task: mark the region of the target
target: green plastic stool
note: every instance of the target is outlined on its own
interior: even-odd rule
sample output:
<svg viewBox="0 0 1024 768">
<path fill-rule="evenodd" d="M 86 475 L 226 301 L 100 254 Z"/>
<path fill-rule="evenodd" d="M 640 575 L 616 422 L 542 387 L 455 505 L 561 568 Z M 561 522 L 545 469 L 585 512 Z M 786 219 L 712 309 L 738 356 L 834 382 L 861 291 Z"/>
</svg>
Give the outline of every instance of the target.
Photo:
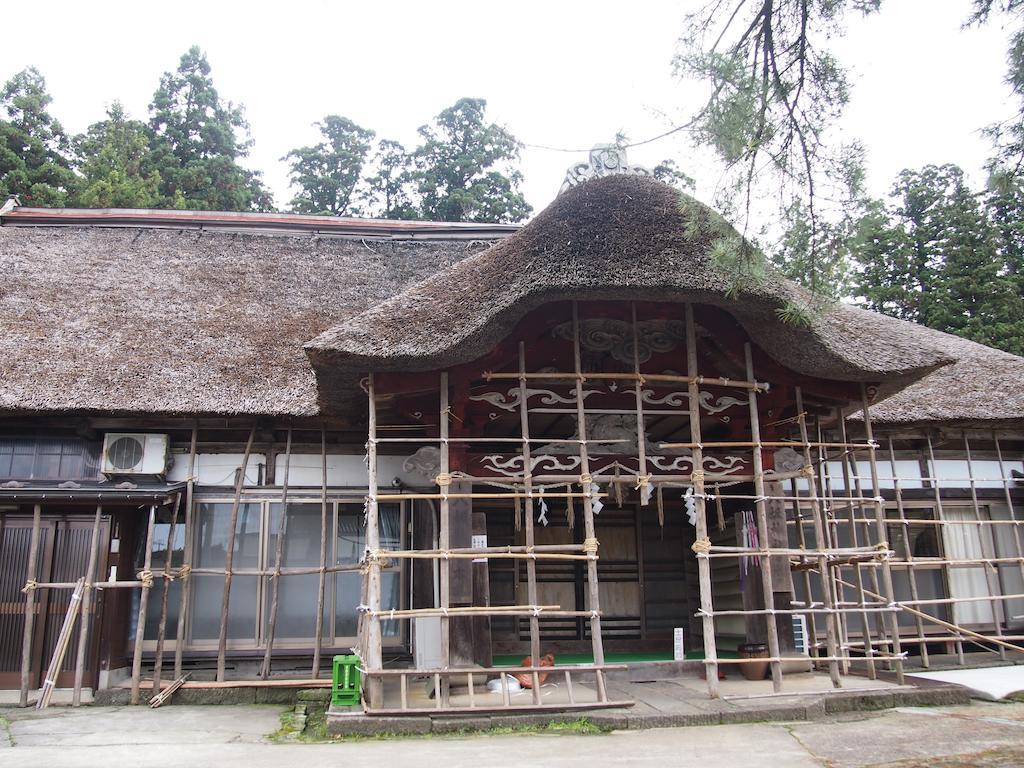
<svg viewBox="0 0 1024 768">
<path fill-rule="evenodd" d="M 359 706 L 361 699 L 361 693 L 359 663 L 359 657 L 355 655 L 337 655 L 333 657 L 332 692 L 331 705 L 340 707 Z"/>
</svg>

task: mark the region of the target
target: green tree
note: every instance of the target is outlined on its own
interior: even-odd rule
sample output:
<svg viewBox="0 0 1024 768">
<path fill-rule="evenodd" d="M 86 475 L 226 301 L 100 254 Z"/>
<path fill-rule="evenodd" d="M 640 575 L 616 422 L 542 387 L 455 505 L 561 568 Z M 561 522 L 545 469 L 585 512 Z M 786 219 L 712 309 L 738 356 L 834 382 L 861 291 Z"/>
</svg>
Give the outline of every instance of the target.
<svg viewBox="0 0 1024 768">
<path fill-rule="evenodd" d="M 116 102 L 107 110 L 107 119 L 90 126 L 85 134 L 76 137 L 73 142 L 77 169 L 82 176 L 74 202 L 75 207 L 98 208 L 108 207 L 129 208 L 154 208 L 167 206 L 160 193 L 161 179 L 151 154 L 151 146 L 155 138 L 150 128 L 143 122 L 129 119 L 120 103 Z"/>
<path fill-rule="evenodd" d="M 858 267 L 855 279 L 855 293 L 866 307 L 1017 353 L 1024 353 L 1024 303 L 1021 298 L 1020 279 L 1009 262 L 1013 248 L 1008 247 L 994 213 L 1003 206 L 1002 215 L 1014 215 L 1004 208 L 1020 202 L 993 199 L 990 193 L 974 193 L 966 184 L 962 170 L 952 164 L 902 172 L 891 193 L 896 205 L 890 210 L 877 203 L 860 221 L 851 249 Z M 1016 216 L 1024 213 L 1018 206 Z"/>
<path fill-rule="evenodd" d="M 842 33 L 847 9 L 866 14 L 877 10 L 881 0 L 713 0 L 685 18 L 684 33 L 674 64 L 676 74 L 707 82 L 710 93 L 684 128 L 689 128 L 697 142 L 713 149 L 727 169 L 717 204 L 726 210 L 737 209 L 748 220 L 758 186 L 770 187 L 784 213 L 798 203 L 808 225 L 806 266 L 814 272 L 822 238 L 818 232 L 821 198 L 839 199 L 838 211 L 844 207 L 845 179 L 856 172 L 849 164 L 859 162 L 860 153 L 827 141 L 828 129 L 838 121 L 849 99 L 849 86 L 843 67 L 829 51 L 826 40 Z"/>
<path fill-rule="evenodd" d="M 282 160 L 289 162 L 291 183 L 301 191 L 291 201 L 292 210 L 298 213 L 330 215 L 336 216 L 357 215 L 362 212 L 354 205 L 354 197 L 375 133 L 359 126 L 347 118 L 329 114 L 323 121 L 315 124 L 324 138 L 315 145 L 292 149 Z"/>
<path fill-rule="evenodd" d="M 374 172 L 365 179 L 365 188 L 363 196 L 371 216 L 388 219 L 415 219 L 419 215 L 413 200 L 413 190 L 414 182 L 412 158 L 400 142 L 384 139 L 378 143 L 372 163 Z"/>
<path fill-rule="evenodd" d="M 187 208 L 240 211 L 272 209 L 272 200 L 258 173 L 242 167 L 238 161 L 247 156 L 252 143 L 242 108 L 222 99 L 213 84 L 207 59 L 197 46 L 193 46 L 181 58 L 177 70 L 163 74 L 150 106 L 150 127 L 154 133 L 153 153 L 161 179 L 161 194 L 168 200 L 183 199 Z"/>
<path fill-rule="evenodd" d="M 656 165 L 652 170 L 653 177 L 658 180 L 684 191 L 691 191 L 695 189 L 696 183 L 693 177 L 689 175 L 677 167 L 676 163 L 670 159 L 665 159 Z"/>
<path fill-rule="evenodd" d="M 507 129 L 494 123 L 485 123 L 486 100 L 463 98 L 437 115 L 432 124 L 423 126 L 418 130 L 423 141 L 413 154 L 416 170 L 415 176 L 420 200 L 420 215 L 429 220 L 493 222 L 516 222 L 525 219 L 532 210 L 518 189 L 522 176 L 513 166 L 519 155 L 519 143 Z"/>
<path fill-rule="evenodd" d="M 44 78 L 35 67 L 28 67 L 15 75 L 0 89 L 0 103 L 7 119 L 0 119 L 0 197 L 17 194 L 22 205 L 50 207 L 66 205 L 76 180 L 67 157 L 69 141 L 61 125 L 47 110 L 53 99 L 47 92 Z"/>
<path fill-rule="evenodd" d="M 1024 0 L 973 0 L 974 11 L 969 20 L 968 24 L 979 24 L 987 22 L 994 15 L 1011 16 L 1015 25 L 1010 34 L 1005 80 L 1016 103 L 1014 113 L 1010 118 L 986 127 L 985 132 L 993 142 L 995 154 L 990 163 L 991 170 L 1018 176 L 1024 168 Z"/>
</svg>

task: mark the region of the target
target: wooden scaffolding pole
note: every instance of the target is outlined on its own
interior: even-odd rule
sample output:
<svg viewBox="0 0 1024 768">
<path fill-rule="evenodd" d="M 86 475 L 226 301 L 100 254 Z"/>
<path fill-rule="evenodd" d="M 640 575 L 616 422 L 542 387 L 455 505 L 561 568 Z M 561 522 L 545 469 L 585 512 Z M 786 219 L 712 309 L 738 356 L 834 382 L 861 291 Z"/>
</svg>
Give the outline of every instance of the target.
<svg viewBox="0 0 1024 768">
<path fill-rule="evenodd" d="M 193 507 L 194 503 L 195 471 L 198 437 L 198 419 L 193 422 L 191 435 L 185 501 L 185 528 L 183 562 L 179 577 L 181 584 L 179 606 L 175 639 L 174 676 L 176 680 L 182 678 L 182 661 L 186 632 L 186 624 L 191 586 L 190 575 L 192 560 L 195 520 Z"/>
<path fill-rule="evenodd" d="M 835 516 L 835 506 L 832 476 L 829 467 L 829 453 L 823 442 L 822 426 L 820 420 L 816 419 L 815 428 L 818 441 L 818 464 L 822 491 L 824 495 L 823 517 L 826 541 L 829 547 L 836 546 L 839 540 L 839 523 Z M 839 634 L 838 639 L 843 657 L 848 656 L 848 615 L 845 611 L 835 615 Z M 845 591 L 841 584 L 839 568 L 829 568 L 828 575 L 837 604 L 845 600 Z M 840 662 L 842 674 L 849 674 L 850 661 L 845 659 Z"/>
<path fill-rule="evenodd" d="M 289 476 L 292 445 L 292 427 L 289 423 L 286 436 L 284 476 L 282 480 L 282 492 L 275 549 L 274 568 L 271 578 L 272 586 L 272 594 L 265 652 L 260 670 L 260 678 L 266 680 L 270 674 L 278 614 L 280 590 L 281 570 L 288 521 L 287 514 Z"/>
<path fill-rule="evenodd" d="M 865 602 L 863 573 L 860 562 L 854 562 L 852 566 L 857 586 L 856 597 L 859 601 L 862 608 L 860 615 L 863 635 L 866 642 L 865 651 L 867 662 L 867 674 L 870 680 L 876 679 L 877 674 L 874 656 L 874 647 L 869 612 L 863 609 Z M 839 456 L 843 478 L 845 493 L 852 498 L 852 485 L 850 467 L 848 463 L 849 451 L 843 451 Z M 847 505 L 849 531 L 852 547 L 857 547 L 859 541 L 858 530 L 853 501 Z M 847 438 L 845 418 L 840 409 L 836 409 L 837 419 L 841 433 L 841 440 L 845 442 Z M 837 566 L 837 575 L 841 580 L 842 574 L 842 566 Z M 864 515 L 862 505 L 860 514 Z M 853 468 L 856 475 L 856 464 Z M 861 499 L 863 504 L 863 495 Z"/>
<path fill-rule="evenodd" d="M 590 473 L 590 469 L 584 396 L 579 314 L 578 303 L 573 300 L 572 307 L 574 368 L 575 374 L 575 394 L 580 457 L 580 483 L 585 493 L 583 500 L 585 539 L 584 548 L 588 554 L 594 554 L 596 558 L 587 562 L 588 602 L 587 607 L 591 613 L 590 624 L 593 656 L 595 665 L 604 665 L 605 660 L 601 627 L 598 571 L 596 557 L 599 544 L 596 534 L 592 494 L 593 479 Z M 603 670 L 599 669 L 595 671 L 599 701 L 607 701 L 607 692 Z"/>
<path fill-rule="evenodd" d="M 770 543 L 766 496 L 761 448 L 756 446 L 752 452 L 752 457 L 755 493 L 758 498 L 755 503 L 759 540 L 764 543 L 762 547 L 770 547 Z M 767 636 L 770 655 L 774 660 L 770 664 L 774 692 L 779 693 L 782 689 L 782 667 L 779 661 L 780 651 L 778 632 L 775 616 L 771 613 L 766 613 Z M 767 554 L 760 554 L 762 591 L 766 609 L 775 610 L 771 564 L 771 556 Z M 756 390 L 752 389 L 748 396 L 751 435 L 753 442 L 760 443 L 759 413 L 757 403 Z M 754 376 L 751 345 L 748 341 L 744 346 L 746 375 L 750 377 Z"/>
<path fill-rule="evenodd" d="M 157 641 L 153 675 L 153 696 L 158 695 L 161 689 L 163 658 L 165 640 L 170 588 L 172 581 L 172 570 L 171 563 L 179 513 L 182 498 L 180 491 L 176 496 L 167 538 L 162 576 L 161 610 L 159 620 Z"/>
<path fill-rule="evenodd" d="M 326 448 L 326 424 L 322 422 L 320 430 L 321 442 L 321 530 L 319 560 L 319 575 L 317 597 L 317 610 L 315 622 L 314 652 L 313 656 L 311 674 L 312 679 L 318 679 L 320 672 L 323 637 L 323 620 L 325 596 L 327 567 L 328 513 L 329 504 L 327 495 L 328 481 L 327 453 Z"/>
<path fill-rule="evenodd" d="M 99 551 L 99 536 L 102 511 L 102 505 L 97 505 L 95 512 L 90 542 L 89 556 L 85 579 L 85 588 L 82 601 L 76 662 L 72 699 L 72 706 L 80 706 L 85 663 L 88 652 L 89 639 L 95 594 L 96 571 Z"/>
<path fill-rule="evenodd" d="M 450 449 L 447 441 L 450 424 L 449 380 L 447 372 L 441 372 L 439 384 L 439 433 L 441 440 L 439 460 L 439 474 L 436 480 L 441 497 L 439 507 L 438 547 L 447 550 L 450 546 L 450 520 L 451 508 L 449 499 L 450 477 Z M 440 627 L 441 663 L 442 669 L 447 670 L 451 667 L 451 625 L 447 613 L 450 606 L 450 567 L 448 559 L 441 559 L 439 563 L 439 604 L 442 615 L 439 620 Z M 447 708 L 449 704 L 449 682 L 447 676 L 435 679 L 435 688 L 434 693 L 440 708 Z"/>
<path fill-rule="evenodd" d="M 225 666 L 228 620 L 230 605 L 230 596 L 233 574 L 233 560 L 235 544 L 237 520 L 241 501 L 241 496 L 245 481 L 248 463 L 251 453 L 257 426 L 255 420 L 251 427 L 244 452 L 242 464 L 236 483 L 229 522 L 228 535 L 225 556 L 225 573 L 222 597 L 218 644 L 216 677 L 217 681 L 223 681 L 225 677 Z"/>
<path fill-rule="evenodd" d="M 1017 519 L 1015 507 L 1010 490 L 1010 480 L 1007 474 L 1000 444 L 997 434 L 993 431 L 992 436 L 996 452 L 1009 518 L 1009 523 L 1013 525 L 1015 548 L 1021 577 L 1024 581 L 1024 545 L 1021 534 L 1021 521 Z"/>
<path fill-rule="evenodd" d="M 366 691 L 369 708 L 383 708 L 383 686 L 381 678 L 373 674 L 382 670 L 382 645 L 380 621 L 377 615 L 381 607 L 381 564 L 377 553 L 380 548 L 377 465 L 377 412 L 374 376 L 371 372 L 367 380 L 368 406 L 368 441 L 367 446 L 368 468 L 368 491 L 366 515 L 366 543 L 367 555 L 365 559 L 366 606 L 370 615 L 366 624 L 365 645 L 362 651 L 364 665 L 367 672 Z"/>
<path fill-rule="evenodd" d="M 877 542 L 879 546 L 886 543 L 887 533 L 884 505 L 880 498 L 880 487 L 872 422 L 866 386 L 861 383 L 861 396 L 865 434 L 868 444 L 873 447 L 868 448 L 869 468 L 874 498 L 875 523 Z M 892 645 L 891 658 L 894 665 L 898 684 L 902 685 L 904 681 L 903 660 L 899 630 L 898 617 L 896 612 L 887 613 L 888 627 Z M 885 557 L 881 560 L 882 594 L 889 605 L 895 605 L 895 594 L 889 558 Z"/>
<path fill-rule="evenodd" d="M 973 469 L 972 454 L 968 437 L 965 429 L 962 434 L 965 452 L 973 513 L 978 525 L 977 530 L 982 557 L 994 560 L 997 556 L 995 549 L 995 539 L 990 527 L 986 533 L 978 500 L 976 484 Z M 993 597 L 990 606 L 996 637 L 1001 638 L 1003 633 L 1002 628 L 1004 620 L 1003 604 L 994 597 L 1001 592 L 998 579 L 997 567 L 994 563 L 990 562 L 984 566 L 984 571 L 989 595 Z M 1000 645 L 999 654 L 1001 659 L 1006 660 L 1006 649 Z M 992 548 L 991 552 L 986 552 L 986 538 L 991 542 Z"/>
<path fill-rule="evenodd" d="M 524 492 L 526 496 L 524 505 L 525 511 L 524 529 L 525 545 L 528 551 L 535 546 L 534 519 L 534 512 L 532 500 L 532 481 L 531 476 L 532 462 L 530 442 L 529 416 L 525 348 L 524 342 L 520 341 L 518 347 L 518 365 L 521 376 L 519 383 L 519 411 L 522 443 L 521 452 L 523 464 Z M 529 626 L 531 667 L 540 667 L 540 639 L 539 616 L 531 615 L 528 620 Z M 531 559 L 526 561 L 527 579 L 527 602 L 531 605 L 536 605 L 538 601 L 536 562 Z M 532 688 L 532 695 L 536 703 L 539 695 L 538 686 L 535 682 Z"/>
<path fill-rule="evenodd" d="M 140 697 L 141 667 L 146 617 L 150 592 L 152 586 L 153 578 L 151 571 L 152 559 L 152 543 L 154 531 L 156 514 L 156 504 L 150 506 L 145 544 L 143 570 L 137 575 L 142 583 L 134 641 L 131 686 L 130 703 L 134 705 L 139 703 Z"/>
<path fill-rule="evenodd" d="M 818 495 L 816 477 L 814 472 L 801 388 L 796 386 L 795 395 L 801 441 L 803 445 L 803 456 L 804 466 L 810 470 L 807 474 L 809 495 L 815 498 L 811 505 L 815 542 L 819 550 L 828 548 L 826 526 L 822 506 L 817 499 Z M 836 615 L 828 612 L 825 617 L 827 652 L 832 658 L 829 662 L 830 679 L 834 687 L 838 688 L 842 686 L 839 664 L 835 659 L 839 654 Z M 831 612 L 835 607 L 834 585 L 829 572 L 827 556 L 820 553 L 817 559 L 820 572 L 822 594 L 825 605 Z M 812 593 L 810 589 L 809 575 L 808 573 L 807 598 L 810 602 Z M 798 525 L 802 526 L 802 522 L 798 519 Z"/>
<path fill-rule="evenodd" d="M 696 331 L 692 304 L 685 305 L 687 372 L 689 378 L 688 387 L 688 407 L 691 441 L 696 446 L 692 449 L 693 465 L 692 482 L 696 507 L 696 538 L 693 548 L 697 558 L 706 679 L 710 698 L 719 698 L 719 677 L 717 646 L 715 631 L 711 561 L 705 556 L 711 547 L 706 518 L 703 452 L 701 446 L 701 415 L 700 410 L 698 360 L 696 341 Z"/>
<path fill-rule="evenodd" d="M 928 474 L 930 478 L 930 483 L 932 487 L 935 504 L 935 517 L 939 520 L 944 520 L 944 510 L 938 478 L 938 470 L 935 458 L 931 435 L 926 433 L 926 442 L 928 462 L 930 467 Z M 960 637 L 956 636 L 954 640 L 959 665 L 965 665 L 966 661 L 963 649 L 963 643 Z"/>
<path fill-rule="evenodd" d="M 83 594 L 85 590 L 85 577 L 78 580 L 70 599 L 67 611 L 55 644 L 54 652 L 46 672 L 40 694 L 35 706 L 38 711 L 48 707 L 64 660 L 78 614 L 80 610 Z"/>
<path fill-rule="evenodd" d="M 28 707 L 28 696 L 31 660 L 31 652 L 33 641 L 33 631 L 36 617 L 35 600 L 36 585 L 38 574 L 38 559 L 41 519 L 41 504 L 35 504 L 33 508 L 33 523 L 31 535 L 25 588 L 25 621 L 23 631 L 21 682 L 19 702 L 22 707 Z"/>
<path fill-rule="evenodd" d="M 909 562 L 913 562 L 914 557 L 911 545 L 910 527 L 903 501 L 902 490 L 898 476 L 894 449 L 891 438 L 887 441 L 891 472 L 893 476 L 895 498 L 903 532 L 904 546 L 904 557 Z M 909 583 L 912 600 L 916 602 L 920 599 L 915 569 L 909 567 L 908 572 Z M 919 652 L 923 667 L 927 669 L 930 665 L 927 643 L 922 640 L 919 645 Z M 916 631 L 919 637 L 924 638 L 924 630 L 922 621 L 920 616 L 915 616 Z"/>
</svg>

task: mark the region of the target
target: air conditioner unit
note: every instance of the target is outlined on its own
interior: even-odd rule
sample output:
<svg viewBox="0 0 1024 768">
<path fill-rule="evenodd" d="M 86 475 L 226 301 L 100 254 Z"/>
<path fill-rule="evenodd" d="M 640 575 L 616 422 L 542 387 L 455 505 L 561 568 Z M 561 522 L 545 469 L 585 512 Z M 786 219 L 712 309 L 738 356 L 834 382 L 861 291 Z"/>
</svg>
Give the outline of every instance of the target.
<svg viewBox="0 0 1024 768">
<path fill-rule="evenodd" d="M 167 470 L 169 451 L 169 440 L 167 434 L 131 433 L 106 433 L 104 437 L 102 470 L 105 475 L 112 476 L 138 475 L 163 476 Z"/>
</svg>

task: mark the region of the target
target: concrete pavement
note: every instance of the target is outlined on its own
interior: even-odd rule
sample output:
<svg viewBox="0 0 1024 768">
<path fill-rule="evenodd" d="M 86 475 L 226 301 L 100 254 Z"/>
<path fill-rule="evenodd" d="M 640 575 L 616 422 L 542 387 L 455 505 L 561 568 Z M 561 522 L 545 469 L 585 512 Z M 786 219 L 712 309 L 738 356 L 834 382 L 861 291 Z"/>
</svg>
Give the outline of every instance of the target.
<svg viewBox="0 0 1024 768">
<path fill-rule="evenodd" d="M 705 726 L 616 732 L 593 735 L 542 733 L 347 741 L 327 744 L 270 743 L 267 736 L 278 728 L 283 708 L 272 706 L 169 706 L 156 710 L 128 707 L 53 709 L 43 713 L 13 709 L 0 710 L 5 722 L 0 732 L 0 764 L 6 768 L 46 766 L 76 768 L 117 765 L 157 765 L 166 768 L 210 766 L 256 768 L 300 765 L 304 768 L 350 765 L 408 765 L 413 757 L 424 765 L 464 768 L 496 765 L 565 768 L 611 765 L 769 768 L 815 766 L 854 768 L 911 759 L 899 766 L 927 766 L 949 756 L 989 752 L 986 756 L 948 765 L 1012 766 L 1024 764 L 1024 703 L 978 703 L 966 706 L 917 708 L 851 713 L 813 722 Z"/>
</svg>

